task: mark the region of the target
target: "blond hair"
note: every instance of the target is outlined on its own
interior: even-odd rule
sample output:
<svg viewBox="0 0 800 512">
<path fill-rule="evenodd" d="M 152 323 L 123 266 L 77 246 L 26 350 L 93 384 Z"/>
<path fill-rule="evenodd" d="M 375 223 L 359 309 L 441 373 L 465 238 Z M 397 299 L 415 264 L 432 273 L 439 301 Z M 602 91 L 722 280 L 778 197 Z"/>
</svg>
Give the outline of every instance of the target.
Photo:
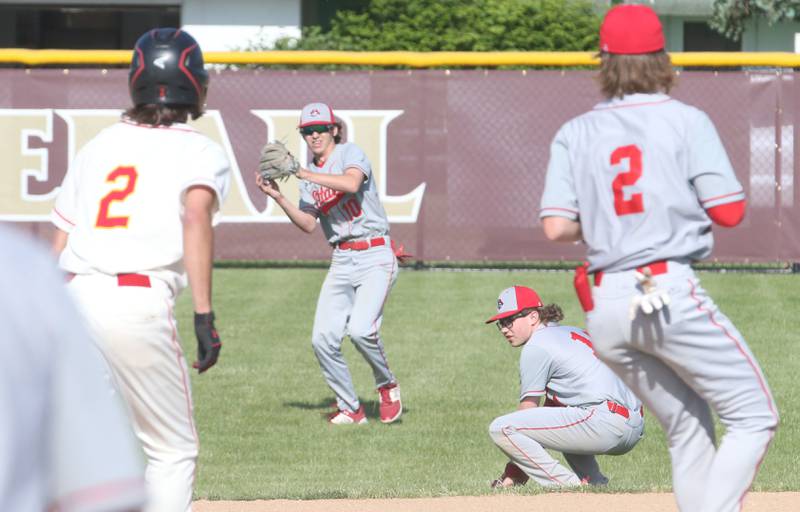
<svg viewBox="0 0 800 512">
<path fill-rule="evenodd" d="M 664 50 L 656 52 L 643 54 L 612 54 L 601 52 L 600 74 L 597 78 L 602 92 L 607 99 L 637 93 L 654 93 L 661 92 L 668 93 L 675 84 L 675 76 L 669 56 Z"/>
</svg>

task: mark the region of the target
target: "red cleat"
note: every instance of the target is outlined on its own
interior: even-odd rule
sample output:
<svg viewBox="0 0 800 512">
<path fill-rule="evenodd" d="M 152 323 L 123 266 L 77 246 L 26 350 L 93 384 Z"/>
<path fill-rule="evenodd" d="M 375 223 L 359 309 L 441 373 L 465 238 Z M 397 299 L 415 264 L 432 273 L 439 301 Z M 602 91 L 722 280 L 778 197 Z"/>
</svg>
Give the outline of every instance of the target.
<svg viewBox="0 0 800 512">
<path fill-rule="evenodd" d="M 380 420 L 383 423 L 391 423 L 397 420 L 402 415 L 402 404 L 400 396 L 400 390 L 396 382 L 377 388 L 380 395 L 380 408 L 379 406 Z"/>
</svg>

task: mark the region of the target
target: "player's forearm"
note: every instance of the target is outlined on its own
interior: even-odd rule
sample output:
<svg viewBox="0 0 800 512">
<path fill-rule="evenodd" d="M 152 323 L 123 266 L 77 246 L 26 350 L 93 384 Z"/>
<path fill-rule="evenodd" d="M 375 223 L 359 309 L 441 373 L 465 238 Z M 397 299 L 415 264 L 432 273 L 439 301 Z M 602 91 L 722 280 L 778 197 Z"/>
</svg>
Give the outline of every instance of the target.
<svg viewBox="0 0 800 512">
<path fill-rule="evenodd" d="M 58 228 L 56 228 L 51 244 L 51 248 L 54 254 L 57 256 L 62 252 L 66 245 L 68 237 L 68 233 Z"/>
<path fill-rule="evenodd" d="M 210 222 L 184 222 L 184 264 L 188 275 L 195 312 L 200 313 L 209 313 L 212 308 L 211 300 L 213 249 L 213 229 Z"/>
<path fill-rule="evenodd" d="M 201 189 L 192 189 L 187 193 L 183 223 L 184 265 L 188 276 L 191 289 L 194 311 L 198 313 L 207 313 L 211 311 L 213 247 L 214 241 L 212 222 L 212 210 L 214 202 L 214 197 L 209 190 Z"/>
<path fill-rule="evenodd" d="M 315 216 L 301 210 L 287 199 L 285 196 L 281 195 L 273 200 L 281 207 L 289 218 L 298 228 L 307 233 L 311 233 L 315 230 L 317 223 L 317 219 Z"/>
<path fill-rule="evenodd" d="M 538 407 L 539 403 L 539 397 L 526 397 L 522 400 L 521 400 L 518 406 L 518 410 L 523 410 Z"/>
<path fill-rule="evenodd" d="M 343 175 L 337 175 L 318 173 L 313 172 L 303 168 L 298 171 L 297 176 L 299 178 L 325 187 L 337 191 L 348 193 L 356 193 L 360 187 L 364 177 L 360 170 L 355 169 L 357 172 L 350 173 L 346 171 Z"/>
<path fill-rule="evenodd" d="M 542 224 L 545 235 L 550 241 L 567 242 L 574 242 L 582 240 L 583 237 L 580 222 L 563 217 L 551 216 L 542 219 Z"/>
</svg>

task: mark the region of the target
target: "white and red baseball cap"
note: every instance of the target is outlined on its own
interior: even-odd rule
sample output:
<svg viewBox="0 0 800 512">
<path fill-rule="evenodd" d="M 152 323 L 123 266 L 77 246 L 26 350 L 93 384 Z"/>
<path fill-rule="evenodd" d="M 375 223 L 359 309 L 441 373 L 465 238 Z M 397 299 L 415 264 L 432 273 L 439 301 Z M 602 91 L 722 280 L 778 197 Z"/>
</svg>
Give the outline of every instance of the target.
<svg viewBox="0 0 800 512">
<path fill-rule="evenodd" d="M 626 4 L 616 6 L 607 12 L 600 28 L 600 51 L 612 54 L 642 54 L 656 52 L 665 48 L 665 40 L 661 23 L 656 13 L 650 7 L 643 5 Z"/>
<path fill-rule="evenodd" d="M 487 324 L 516 314 L 525 309 L 542 307 L 543 304 L 538 294 L 533 289 L 522 286 L 513 286 L 502 291 L 497 300 L 497 314 L 486 321 Z"/>
<path fill-rule="evenodd" d="M 303 107 L 301 114 L 299 128 L 315 125 L 331 125 L 336 123 L 333 111 L 327 104 L 317 102 L 311 103 Z"/>
</svg>

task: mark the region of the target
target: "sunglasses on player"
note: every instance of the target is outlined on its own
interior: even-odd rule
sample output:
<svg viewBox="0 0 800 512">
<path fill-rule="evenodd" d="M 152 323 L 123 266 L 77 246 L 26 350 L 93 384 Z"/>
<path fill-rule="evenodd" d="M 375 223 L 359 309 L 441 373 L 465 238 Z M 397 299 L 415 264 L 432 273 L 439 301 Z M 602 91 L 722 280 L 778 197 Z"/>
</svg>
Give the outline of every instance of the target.
<svg viewBox="0 0 800 512">
<path fill-rule="evenodd" d="M 312 126 L 307 126 L 300 128 L 300 133 L 304 136 L 309 136 L 315 133 L 321 134 L 322 133 L 326 133 L 330 131 L 330 125 L 310 125 Z"/>
<path fill-rule="evenodd" d="M 515 320 L 521 318 L 530 314 L 530 310 L 528 311 L 522 311 L 511 316 L 499 319 L 496 323 L 498 330 L 502 330 L 504 328 L 509 329 L 513 324 Z"/>
</svg>

